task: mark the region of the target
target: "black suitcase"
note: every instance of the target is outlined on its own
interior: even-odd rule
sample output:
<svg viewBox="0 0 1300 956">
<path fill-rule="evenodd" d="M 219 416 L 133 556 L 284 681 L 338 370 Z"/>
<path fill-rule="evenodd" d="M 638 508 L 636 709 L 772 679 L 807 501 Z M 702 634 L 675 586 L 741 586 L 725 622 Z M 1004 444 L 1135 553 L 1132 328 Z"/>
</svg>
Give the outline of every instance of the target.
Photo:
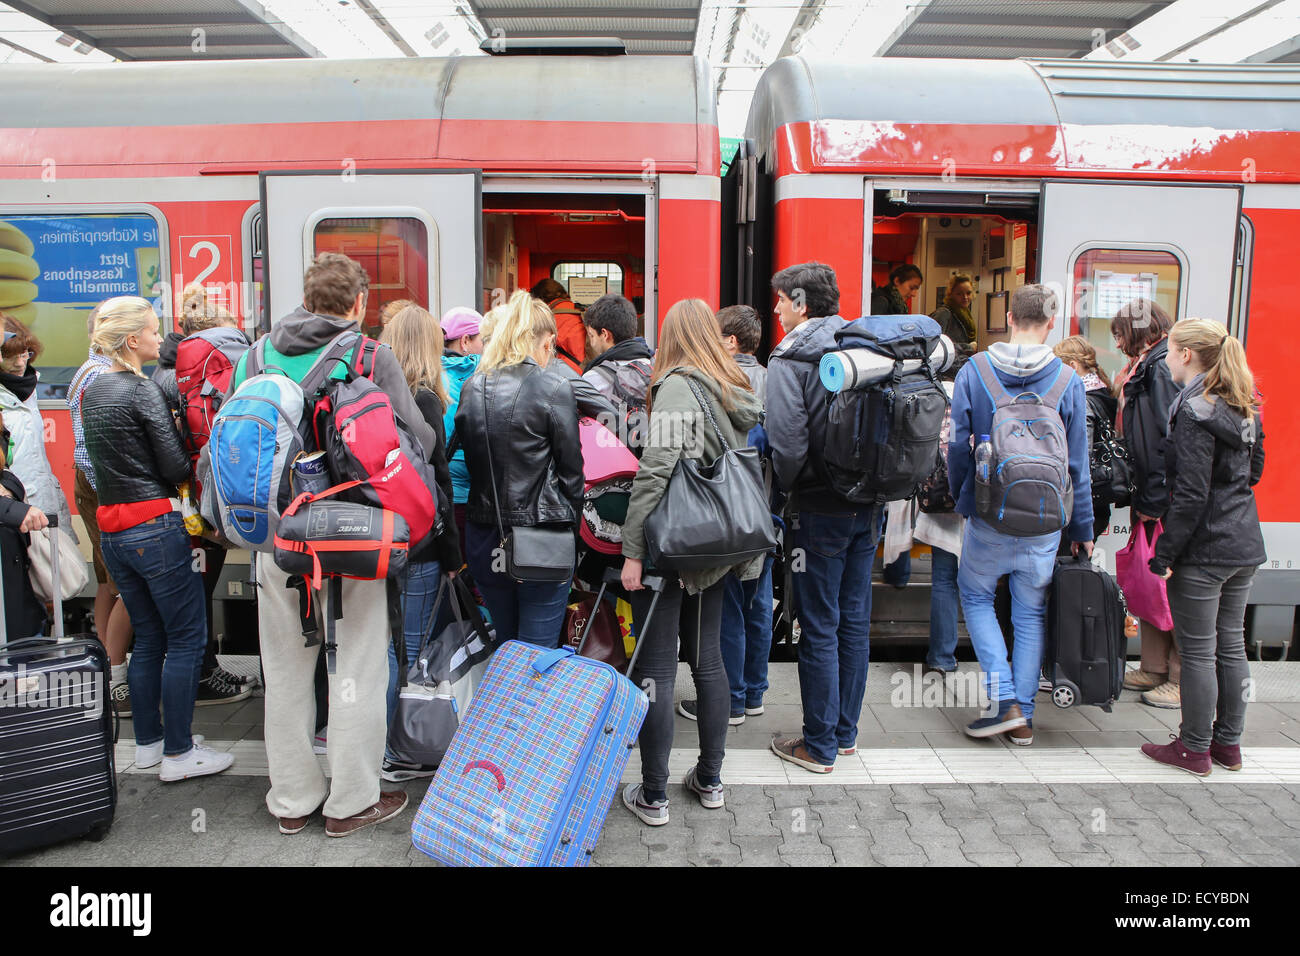
<svg viewBox="0 0 1300 956">
<path fill-rule="evenodd" d="M 1096 705 L 1108 712 L 1121 693 L 1126 645 L 1124 634 L 1125 611 L 1120 590 L 1111 575 L 1096 566 L 1081 552 L 1078 557 L 1062 556 L 1057 558 L 1049 598 L 1043 673 L 1052 684 L 1052 700 L 1058 707 L 1067 708 L 1076 704 Z"/>
<path fill-rule="evenodd" d="M 53 638 L 36 637 L 5 644 L 5 616 L 0 612 L 0 858 L 83 835 L 97 841 L 106 835 L 114 817 L 117 798 L 114 758 L 115 718 L 108 691 L 110 668 L 105 647 L 92 637 L 63 638 L 57 545 L 52 548 L 52 574 L 55 584 Z"/>
</svg>

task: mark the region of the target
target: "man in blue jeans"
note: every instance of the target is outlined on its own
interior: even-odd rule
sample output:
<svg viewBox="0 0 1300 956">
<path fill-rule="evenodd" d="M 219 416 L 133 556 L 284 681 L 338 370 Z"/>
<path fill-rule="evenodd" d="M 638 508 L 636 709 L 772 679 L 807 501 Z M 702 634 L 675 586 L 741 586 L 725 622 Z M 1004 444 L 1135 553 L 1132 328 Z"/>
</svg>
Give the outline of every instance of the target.
<svg viewBox="0 0 1300 956">
<path fill-rule="evenodd" d="M 847 323 L 838 314 L 839 294 L 833 269 L 816 262 L 792 266 L 777 273 L 771 283 L 779 298 L 775 309 L 786 335 L 770 356 L 766 392 L 766 424 L 775 477 L 781 488 L 791 494 L 793 595 L 801 628 L 798 663 L 803 717 L 803 736 L 773 739 L 772 750 L 781 758 L 815 773 L 832 772 L 837 755 L 854 754 L 867 674 L 872 565 L 883 519 L 880 507 L 858 505 L 839 496 L 829 486 L 822 457 L 830 392 L 819 382 L 818 365 L 823 354 L 836 347 L 834 335 Z"/>
<path fill-rule="evenodd" d="M 991 432 L 995 408 L 992 394 L 974 360 L 958 372 L 952 404 L 948 464 L 950 485 L 959 512 L 967 517 L 957 581 L 967 628 L 987 683 L 990 702 L 998 709 L 968 725 L 967 735 L 982 738 L 1005 732 L 1014 744 L 1032 744 L 1032 718 L 1042 660 L 1047 599 L 1062 531 L 1023 538 L 1002 532 L 977 516 L 973 443 Z M 1065 429 L 1073 507 L 1066 530 L 1074 552 L 1092 553 L 1093 526 L 1085 397 L 1082 381 L 1054 355 L 1047 341 L 1059 306 L 1055 293 L 1039 283 L 1020 287 L 1012 295 L 1008 315 L 1009 341 L 992 345 L 987 354 L 998 381 L 1011 396 L 1031 391 L 1049 402 L 1059 392 L 1057 409 Z M 993 605 L 998 578 L 1009 574 L 1015 639 L 1011 663 Z M 1070 376 L 1067 385 L 1058 381 L 1059 376 Z"/>
</svg>

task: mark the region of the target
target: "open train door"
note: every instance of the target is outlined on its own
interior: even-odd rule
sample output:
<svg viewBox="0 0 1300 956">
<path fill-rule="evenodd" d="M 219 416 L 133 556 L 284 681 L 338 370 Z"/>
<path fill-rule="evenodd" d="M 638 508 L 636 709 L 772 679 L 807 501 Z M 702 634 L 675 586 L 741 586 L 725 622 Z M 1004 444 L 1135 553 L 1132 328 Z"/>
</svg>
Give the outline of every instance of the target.
<svg viewBox="0 0 1300 956">
<path fill-rule="evenodd" d="M 1056 342 L 1071 334 L 1084 334 L 1098 350 L 1103 366 L 1113 372 L 1124 362 L 1111 341 L 1108 323 L 1120 306 L 1137 297 L 1156 300 L 1175 319 L 1192 316 L 1228 322 L 1231 307 L 1243 187 L 1232 185 L 1186 185 L 1050 181 L 1043 183 L 1040 208 L 1041 222 L 1038 263 L 1041 280 L 1064 292 L 1067 311 L 1048 342 Z"/>
<path fill-rule="evenodd" d="M 302 304 L 304 270 L 315 255 L 324 252 L 341 252 L 360 262 L 371 280 L 363 327 L 377 333 L 379 311 L 389 302 L 409 298 L 438 317 L 453 306 L 482 307 L 482 173 L 473 169 L 401 170 L 346 170 L 265 172 L 260 175 L 267 303 L 272 323 Z"/>
</svg>

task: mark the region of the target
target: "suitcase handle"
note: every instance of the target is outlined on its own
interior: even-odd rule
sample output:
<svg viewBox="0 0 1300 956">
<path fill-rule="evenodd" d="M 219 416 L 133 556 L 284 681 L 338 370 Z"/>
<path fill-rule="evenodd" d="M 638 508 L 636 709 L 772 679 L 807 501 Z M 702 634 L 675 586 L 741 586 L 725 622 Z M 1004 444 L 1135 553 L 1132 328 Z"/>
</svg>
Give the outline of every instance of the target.
<svg viewBox="0 0 1300 956">
<path fill-rule="evenodd" d="M 665 582 L 660 575 L 642 575 L 642 585 L 653 592 L 652 601 L 644 622 L 643 630 L 647 629 L 662 594 Z M 601 586 L 596 598 L 594 607 L 599 608 L 609 585 L 621 586 L 621 569 L 607 568 L 604 574 Z M 596 616 L 593 612 L 587 620 L 574 653 L 580 655 L 593 625 Z M 638 634 L 634 649 L 626 670 L 626 675 L 629 679 L 644 643 Z"/>
</svg>

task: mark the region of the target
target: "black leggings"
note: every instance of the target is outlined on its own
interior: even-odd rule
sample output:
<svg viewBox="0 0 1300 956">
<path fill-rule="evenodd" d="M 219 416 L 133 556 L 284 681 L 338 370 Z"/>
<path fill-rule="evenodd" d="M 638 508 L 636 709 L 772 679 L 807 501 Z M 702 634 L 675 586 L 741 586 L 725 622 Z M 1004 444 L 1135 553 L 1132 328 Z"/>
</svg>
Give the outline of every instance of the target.
<svg viewBox="0 0 1300 956">
<path fill-rule="evenodd" d="M 653 792 L 666 790 L 674 727 L 674 691 L 678 660 L 678 639 L 679 633 L 696 685 L 700 750 L 698 775 L 706 783 L 720 776 L 730 715 L 730 687 L 720 651 L 720 630 L 724 581 L 696 595 L 689 597 L 674 576 L 669 575 L 648 631 L 644 624 L 653 592 L 647 589 L 630 593 L 636 632 L 645 643 L 631 679 L 650 694 L 650 707 L 639 737 L 644 788 Z"/>
</svg>

